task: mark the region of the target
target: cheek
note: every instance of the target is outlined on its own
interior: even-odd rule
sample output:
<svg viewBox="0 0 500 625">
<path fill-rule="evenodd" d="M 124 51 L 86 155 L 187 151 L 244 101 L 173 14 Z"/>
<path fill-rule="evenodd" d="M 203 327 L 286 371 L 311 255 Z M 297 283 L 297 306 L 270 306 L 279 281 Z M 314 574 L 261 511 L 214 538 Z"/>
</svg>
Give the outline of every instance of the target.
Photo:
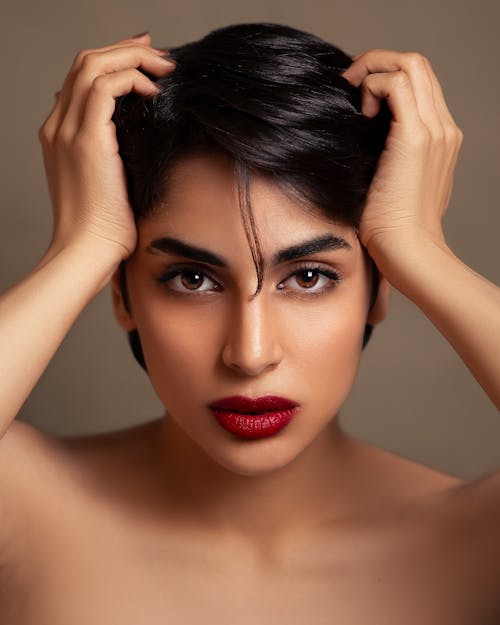
<svg viewBox="0 0 500 625">
<path fill-rule="evenodd" d="M 362 350 L 363 337 L 367 318 L 369 296 L 366 275 L 360 272 L 355 275 L 351 274 L 346 282 L 320 304 L 312 304 L 303 319 L 300 327 L 293 328 L 293 321 L 288 331 L 294 331 L 297 338 L 294 364 L 297 385 L 309 394 L 313 414 L 317 416 L 318 423 L 322 423 L 332 415 L 337 413 L 346 400 L 353 386 L 359 367 Z"/>
<path fill-rule="evenodd" d="M 211 323 L 211 314 L 195 313 L 186 305 L 172 304 L 163 301 L 153 302 L 136 317 L 137 324 L 150 379 L 161 400 L 166 404 L 174 389 L 177 394 L 190 397 L 195 389 L 193 382 L 202 383 L 203 375 L 207 376 L 213 367 L 214 349 L 214 337 L 217 322 Z"/>
<path fill-rule="evenodd" d="M 347 393 L 352 385 L 358 368 L 362 350 L 362 343 L 366 320 L 366 311 L 364 302 L 346 298 L 342 300 L 339 298 L 334 306 L 325 310 L 316 309 L 303 324 L 298 333 L 300 339 L 297 339 L 296 361 L 301 370 L 303 379 L 312 379 L 318 390 L 321 388 L 330 391 Z"/>
</svg>

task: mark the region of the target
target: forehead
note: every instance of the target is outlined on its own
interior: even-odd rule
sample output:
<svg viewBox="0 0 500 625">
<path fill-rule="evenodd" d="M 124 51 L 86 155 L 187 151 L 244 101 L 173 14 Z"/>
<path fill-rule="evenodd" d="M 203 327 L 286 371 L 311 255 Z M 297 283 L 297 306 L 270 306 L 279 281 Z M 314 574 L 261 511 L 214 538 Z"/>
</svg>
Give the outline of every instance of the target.
<svg viewBox="0 0 500 625">
<path fill-rule="evenodd" d="M 144 219 L 139 226 L 140 230 L 152 233 L 159 230 L 167 230 L 171 233 L 203 233 L 203 237 L 215 241 L 235 237 L 244 232 L 244 220 L 253 220 L 259 239 L 272 248 L 284 240 L 303 239 L 300 233 L 313 235 L 328 232 L 339 234 L 355 248 L 357 241 L 356 233 L 353 227 L 339 222 L 319 209 L 305 202 L 293 188 L 278 180 L 270 173 L 258 171 L 249 174 L 248 200 L 250 213 L 244 210 L 246 203 L 244 183 L 239 186 L 234 162 L 228 155 L 215 152 L 200 152 L 183 157 L 170 168 L 166 177 L 164 193 L 151 216 Z"/>
</svg>

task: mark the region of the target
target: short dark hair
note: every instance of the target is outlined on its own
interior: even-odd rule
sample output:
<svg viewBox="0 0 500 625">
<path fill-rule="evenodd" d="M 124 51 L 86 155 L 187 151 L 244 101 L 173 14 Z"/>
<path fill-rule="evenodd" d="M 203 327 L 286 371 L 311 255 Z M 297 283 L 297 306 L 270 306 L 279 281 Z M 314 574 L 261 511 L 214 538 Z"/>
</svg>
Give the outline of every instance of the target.
<svg viewBox="0 0 500 625">
<path fill-rule="evenodd" d="M 113 120 L 116 126 L 120 154 L 124 163 L 130 200 L 137 220 L 152 214 L 165 195 L 172 166 L 184 156 L 199 152 L 222 153 L 234 160 L 240 194 L 240 210 L 258 277 L 257 295 L 262 286 L 262 258 L 253 220 L 249 195 L 249 179 L 252 172 L 270 174 L 283 190 L 342 223 L 358 229 L 367 193 L 388 133 L 391 116 L 385 101 L 376 117 L 369 118 L 361 114 L 361 91 L 340 75 L 352 62 L 352 58 L 334 45 L 311 33 L 276 23 L 240 23 L 213 30 L 199 40 L 169 49 L 171 58 L 176 61 L 176 69 L 163 78 L 149 77 L 163 88 L 159 95 L 145 97 L 132 92 L 117 99 Z M 129 342 L 137 361 L 146 369 L 138 332 L 129 332 Z M 120 267 L 120 279 L 125 302 L 129 307 L 124 263 Z M 373 262 L 372 307 L 378 291 L 378 270 Z M 370 338 L 373 327 L 367 323 L 363 339 L 363 349 Z"/>
</svg>

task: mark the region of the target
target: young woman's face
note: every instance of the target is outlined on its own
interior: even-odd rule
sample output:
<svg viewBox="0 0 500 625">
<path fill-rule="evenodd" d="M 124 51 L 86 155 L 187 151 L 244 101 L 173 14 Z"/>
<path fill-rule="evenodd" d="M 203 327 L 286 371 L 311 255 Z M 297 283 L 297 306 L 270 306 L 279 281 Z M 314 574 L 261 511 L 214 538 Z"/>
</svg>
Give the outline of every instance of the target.
<svg viewBox="0 0 500 625">
<path fill-rule="evenodd" d="M 239 211 L 237 182 L 230 163 L 217 155 L 184 158 L 174 169 L 167 196 L 155 215 L 140 222 L 138 247 L 128 262 L 127 281 L 132 313 L 126 329 L 138 329 L 151 382 L 174 423 L 213 459 L 233 472 L 250 475 L 271 471 L 290 462 L 315 439 L 335 417 L 351 389 L 358 368 L 370 297 L 370 266 L 352 228 L 339 225 L 319 214 L 309 212 L 296 200 L 292 199 L 267 178 L 253 176 L 249 193 L 265 266 L 262 291 L 252 300 L 257 284 L 256 270 Z M 300 404 L 290 424 L 273 436 L 249 440 L 231 434 L 218 423 L 208 405 L 215 400 L 236 394 L 253 398 L 277 394 Z M 297 258 L 284 257 L 274 265 L 272 259 L 279 251 L 324 237 L 331 237 L 332 246 Z M 224 259 L 225 267 L 182 254 L 167 245 L 167 237 Z"/>
</svg>

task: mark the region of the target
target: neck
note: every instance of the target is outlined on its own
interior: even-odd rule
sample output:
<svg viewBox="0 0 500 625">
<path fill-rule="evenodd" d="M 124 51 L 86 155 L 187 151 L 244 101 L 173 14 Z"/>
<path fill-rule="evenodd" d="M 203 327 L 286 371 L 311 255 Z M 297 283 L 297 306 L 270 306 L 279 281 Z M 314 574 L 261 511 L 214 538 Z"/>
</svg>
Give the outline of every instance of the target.
<svg viewBox="0 0 500 625">
<path fill-rule="evenodd" d="M 354 487 L 354 452 L 357 444 L 341 431 L 336 416 L 319 435 L 291 461 L 276 470 L 257 475 L 242 475 L 229 470 L 213 459 L 179 427 L 171 416 L 167 415 L 161 420 L 159 442 L 163 476 L 169 492 L 169 505 L 191 523 L 194 519 L 200 530 L 206 529 L 233 535 L 260 546 L 271 543 L 279 538 L 313 530 L 349 516 L 353 513 L 355 500 Z"/>
</svg>

